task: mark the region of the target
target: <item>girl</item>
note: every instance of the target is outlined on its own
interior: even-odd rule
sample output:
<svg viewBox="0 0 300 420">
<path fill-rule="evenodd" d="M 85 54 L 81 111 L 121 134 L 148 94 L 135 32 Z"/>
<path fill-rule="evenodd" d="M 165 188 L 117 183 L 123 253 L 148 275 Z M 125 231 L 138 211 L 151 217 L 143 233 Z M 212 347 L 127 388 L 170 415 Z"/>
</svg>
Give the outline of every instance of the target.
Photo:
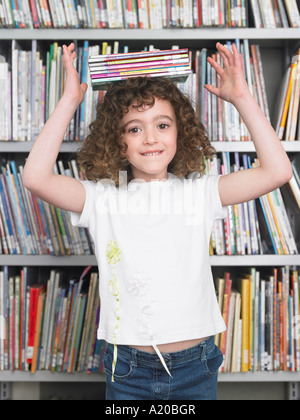
<svg viewBox="0 0 300 420">
<path fill-rule="evenodd" d="M 85 171 L 87 181 L 80 182 L 72 178 L 53 174 L 53 169 L 65 132 L 76 109 L 83 100 L 87 88 L 86 84 L 81 84 L 73 63 L 75 56 L 74 45 L 64 46 L 63 63 L 66 73 L 66 81 L 63 96 L 35 142 L 24 169 L 23 180 L 25 187 L 49 203 L 72 212 L 72 223 L 89 228 L 94 242 L 100 277 L 101 317 L 97 336 L 109 343 L 105 356 L 106 387 L 107 399 L 217 399 L 217 373 L 223 358 L 221 352 L 214 344 L 213 336 L 226 329 L 217 304 L 209 260 L 209 241 L 211 228 L 215 219 L 226 217 L 226 206 L 246 202 L 265 194 L 288 182 L 292 175 L 291 165 L 279 139 L 250 93 L 244 77 L 241 59 L 235 46 L 230 51 L 218 42 L 217 46 L 224 63 L 224 70 L 211 58 L 207 58 L 221 79 L 221 88 L 205 85 L 208 91 L 233 104 L 244 121 L 252 137 L 260 163 L 259 167 L 222 176 L 200 176 L 204 168 L 202 157 L 213 152 L 190 103 L 171 82 L 161 79 L 138 78 L 116 83 L 107 91 L 103 103 L 98 105 L 96 120 L 90 125 L 90 132 L 79 154 L 79 162 Z"/>
</svg>

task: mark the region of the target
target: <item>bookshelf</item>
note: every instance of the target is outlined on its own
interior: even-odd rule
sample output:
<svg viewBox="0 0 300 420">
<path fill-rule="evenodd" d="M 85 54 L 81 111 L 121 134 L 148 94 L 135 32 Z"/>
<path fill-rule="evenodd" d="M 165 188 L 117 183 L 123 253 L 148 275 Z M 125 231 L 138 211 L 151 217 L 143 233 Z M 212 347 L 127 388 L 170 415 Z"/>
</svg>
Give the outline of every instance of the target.
<svg viewBox="0 0 300 420">
<path fill-rule="evenodd" d="M 237 38 L 246 39 L 261 46 L 265 57 L 265 73 L 273 76 L 271 66 L 283 63 L 273 80 L 268 80 L 268 93 L 271 97 L 271 104 L 274 98 L 273 86 L 277 86 L 282 77 L 288 62 L 289 53 L 299 46 L 300 28 L 261 29 L 251 28 L 236 28 L 158 29 L 69 29 L 0 29 L 0 42 L 8 46 L 11 39 L 16 39 L 21 43 L 36 39 L 40 45 L 46 44 L 53 40 L 67 42 L 75 39 L 79 41 L 88 40 L 95 42 L 110 41 L 120 41 L 139 48 L 150 43 L 159 48 L 169 48 L 175 43 L 182 47 L 186 47 L 195 50 L 206 46 L 212 49 L 217 41 L 233 40 Z M 292 266 L 300 267 L 300 255 L 254 255 L 250 256 L 211 256 L 212 267 L 217 269 L 235 267 L 269 267 Z M 33 374 L 26 372 L 16 372 L 0 371 L 0 382 L 14 383 L 39 382 L 67 382 L 98 383 L 104 381 L 104 374 L 66 373 L 53 373 L 45 371 L 39 371 Z M 72 256 L 56 257 L 52 256 L 0 255 L 0 265 L 17 266 L 62 267 L 83 267 L 88 265 L 97 266 L 95 256 Z M 251 372 L 244 374 L 220 374 L 220 383 L 269 382 L 300 382 L 300 373 L 284 372 Z M 29 142 L 0 142 L 0 156 L 17 156 L 19 160 L 24 160 L 33 145 Z M 250 142 L 213 142 L 217 152 L 239 152 L 254 153 L 254 145 Z M 295 156 L 300 154 L 300 141 L 290 142 L 283 141 L 283 145 L 288 153 Z M 62 145 L 61 153 L 71 154 L 75 153 L 79 144 L 75 142 L 66 142 Z M 299 234 L 296 240 L 299 248 L 300 239 Z"/>
</svg>

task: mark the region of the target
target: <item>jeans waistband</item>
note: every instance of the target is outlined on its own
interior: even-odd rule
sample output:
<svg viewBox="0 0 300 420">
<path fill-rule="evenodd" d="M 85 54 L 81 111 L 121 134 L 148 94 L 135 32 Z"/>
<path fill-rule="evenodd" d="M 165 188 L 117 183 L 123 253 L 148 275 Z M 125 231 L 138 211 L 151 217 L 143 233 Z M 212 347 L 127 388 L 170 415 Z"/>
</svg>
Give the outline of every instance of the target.
<svg viewBox="0 0 300 420">
<path fill-rule="evenodd" d="M 212 352 L 215 347 L 214 341 L 214 337 L 210 337 L 197 345 L 187 349 L 176 352 L 166 353 L 161 354 L 165 362 L 168 367 L 179 365 L 195 359 L 200 358 L 200 360 L 205 360 L 208 353 Z M 159 357 L 157 354 L 145 352 L 136 349 L 129 346 L 123 345 L 118 345 L 118 354 L 122 355 L 131 361 L 136 366 L 142 365 L 150 367 L 154 367 L 159 368 L 160 366 L 163 368 Z"/>
</svg>

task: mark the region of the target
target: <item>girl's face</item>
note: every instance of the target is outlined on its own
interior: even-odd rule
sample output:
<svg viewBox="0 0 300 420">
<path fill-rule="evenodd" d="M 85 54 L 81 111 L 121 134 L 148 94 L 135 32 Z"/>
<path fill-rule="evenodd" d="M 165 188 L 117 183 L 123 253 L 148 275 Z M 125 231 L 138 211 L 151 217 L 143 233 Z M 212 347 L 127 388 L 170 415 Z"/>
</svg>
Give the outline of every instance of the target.
<svg viewBox="0 0 300 420">
<path fill-rule="evenodd" d="M 129 112 L 125 114 L 121 122 L 125 132 L 123 136 L 124 140 L 128 147 L 126 152 L 128 160 L 131 166 L 133 175 L 135 179 L 142 179 L 146 181 L 168 179 L 167 170 L 168 166 L 176 154 L 177 142 L 177 125 L 176 118 L 173 107 L 169 101 L 159 99 L 155 97 L 155 103 L 153 107 L 145 107 L 137 109 L 132 107 L 129 108 Z"/>
</svg>

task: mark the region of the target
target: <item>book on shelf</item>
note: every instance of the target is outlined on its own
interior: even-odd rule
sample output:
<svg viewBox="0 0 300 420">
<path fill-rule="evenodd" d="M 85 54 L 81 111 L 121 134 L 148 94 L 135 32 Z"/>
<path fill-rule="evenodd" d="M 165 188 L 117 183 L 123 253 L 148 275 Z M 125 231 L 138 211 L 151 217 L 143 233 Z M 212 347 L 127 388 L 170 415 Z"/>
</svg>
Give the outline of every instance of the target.
<svg viewBox="0 0 300 420">
<path fill-rule="evenodd" d="M 250 8 L 253 15 L 254 24 L 256 28 L 265 28 L 270 29 L 291 27 L 298 28 L 300 27 L 300 18 L 298 5 L 296 0 L 279 0 L 275 1 L 269 0 L 250 0 Z"/>
<path fill-rule="evenodd" d="M 219 371 L 223 373 L 229 373 L 269 371 L 283 371 L 300 372 L 299 297 L 300 278 L 299 273 L 294 267 L 284 266 L 286 267 L 264 269 L 260 270 L 252 268 L 247 272 L 224 273 L 223 277 L 216 277 L 215 282 L 219 305 L 224 317 L 227 328 L 226 332 L 216 336 L 215 341 L 222 351 L 225 358 Z"/>
<path fill-rule="evenodd" d="M 30 287 L 29 298 L 30 306 L 29 304 L 28 331 L 27 354 L 27 363 L 32 364 L 34 356 L 37 356 L 34 353 L 36 341 L 38 338 L 39 333 L 41 324 L 41 315 L 43 307 L 43 303 L 45 290 L 45 285 L 34 285 Z M 15 297 L 20 295 L 20 293 L 16 288 L 15 293 Z M 14 306 L 19 307 L 17 304 Z M 18 362 L 17 366 L 20 364 Z"/>
<path fill-rule="evenodd" d="M 0 341 L 0 371 L 6 370 L 15 371 L 28 371 L 33 373 L 39 370 L 46 370 L 54 372 L 85 372 L 90 373 L 103 371 L 102 359 L 105 348 L 105 343 L 96 339 L 100 310 L 100 303 L 98 291 L 99 278 L 97 272 L 91 272 L 91 266 L 87 267 L 79 278 L 65 271 L 49 270 L 47 277 L 39 272 L 38 268 L 29 267 L 15 268 L 5 266 L 0 268 L 0 312 L 2 319 Z"/>
<path fill-rule="evenodd" d="M 150 77 L 165 77 L 171 79 L 176 82 L 184 83 L 191 73 L 191 69 L 188 49 L 173 49 L 171 50 L 163 50 L 131 53 L 90 56 L 88 60 L 89 70 L 93 90 L 107 90 L 110 83 L 134 77 L 145 76 Z"/>
<path fill-rule="evenodd" d="M 12 0 L 2 0 L 3 5 L 0 9 L 0 27 L 9 28 L 95 28 L 103 29 L 108 28 L 134 29 L 190 28 L 209 27 L 248 27 L 248 0 L 221 0 L 199 1 L 187 0 L 183 1 L 155 0 L 133 0 L 127 1 L 117 0 L 113 2 L 105 0 L 100 0 L 96 2 L 54 2 L 50 0 L 39 1 L 35 0 L 25 0 L 19 3 Z"/>
<path fill-rule="evenodd" d="M 284 139 L 288 141 L 293 141 L 297 139 L 299 140 L 300 120 L 300 66 L 300 47 L 297 53 L 292 59 L 292 61 L 283 78 L 277 95 L 277 99 L 274 114 L 275 128 L 278 136 L 281 140 Z"/>
<path fill-rule="evenodd" d="M 292 165 L 293 175 L 292 179 L 289 182 L 289 186 L 290 188 L 296 203 L 297 203 L 298 210 L 300 211 L 300 175 L 299 171 L 296 166 L 295 162 L 292 161 Z"/>
<path fill-rule="evenodd" d="M 1 98 L 6 98 L 5 100 L 1 100 L 0 105 L 0 120 L 1 140 L 11 140 L 12 136 L 11 129 L 12 129 L 11 124 L 11 109 L 10 105 L 11 101 L 11 72 L 9 69 L 9 65 L 4 56 L 0 55 L 0 92 Z"/>
<path fill-rule="evenodd" d="M 259 255 L 264 254 L 287 255 L 298 254 L 298 249 L 290 219 L 290 214 L 287 213 L 287 203 L 289 206 L 289 202 L 284 200 L 281 188 L 279 188 L 274 191 L 256 200 L 252 200 L 246 203 L 228 206 L 226 219 L 215 221 L 213 226 L 210 244 L 210 253 L 218 255 Z M 238 170 L 243 170 L 258 166 L 259 162 L 255 158 L 252 162 L 250 157 L 246 154 L 223 152 L 220 157 L 215 156 L 213 159 L 206 162 L 206 174 L 217 175 L 225 175 Z"/>
<path fill-rule="evenodd" d="M 299 28 L 300 26 L 300 19 L 299 8 L 296 0 L 285 0 L 285 4 L 287 12 L 288 20 L 290 24 L 291 27 L 294 27 Z"/>
</svg>

